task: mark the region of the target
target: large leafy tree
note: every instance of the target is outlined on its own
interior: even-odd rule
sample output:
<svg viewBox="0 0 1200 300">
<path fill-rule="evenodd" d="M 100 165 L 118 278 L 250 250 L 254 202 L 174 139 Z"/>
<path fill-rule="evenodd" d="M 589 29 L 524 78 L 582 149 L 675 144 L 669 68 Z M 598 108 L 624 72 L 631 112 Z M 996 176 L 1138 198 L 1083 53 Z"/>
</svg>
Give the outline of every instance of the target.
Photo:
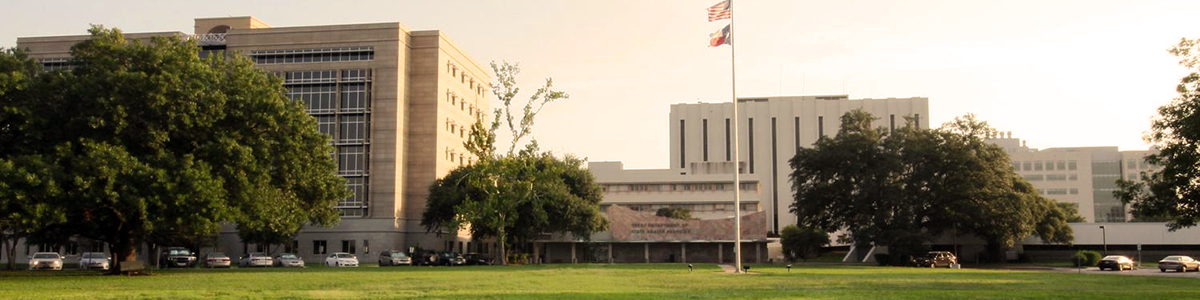
<svg viewBox="0 0 1200 300">
<path fill-rule="evenodd" d="M 1200 221 L 1200 39 L 1183 39 L 1167 51 L 1181 59 L 1180 64 L 1191 71 L 1180 80 L 1176 88 L 1179 95 L 1171 102 L 1158 108 L 1158 115 L 1151 122 L 1151 130 L 1143 138 L 1159 151 L 1145 157 L 1146 162 L 1158 167 L 1141 173 L 1141 181 L 1118 180 L 1119 189 L 1113 195 L 1130 205 L 1132 214 L 1139 220 L 1166 220 L 1170 230 L 1194 226 Z"/>
<path fill-rule="evenodd" d="M 107 242 L 118 259 L 114 271 L 120 270 L 121 261 L 136 261 L 139 245 L 153 237 L 183 231 L 199 235 L 215 234 L 223 222 L 237 222 L 239 229 L 294 233 L 306 224 L 331 226 L 340 220 L 333 204 L 350 194 L 336 175 L 327 138 L 316 130 L 315 121 L 284 96 L 280 80 L 254 68 L 243 56 L 198 58 L 198 46 L 178 37 L 159 37 L 147 42 L 125 39 L 119 30 L 93 27 L 91 38 L 70 48 L 74 70 L 38 74 L 24 92 L 2 95 L 0 105 L 5 113 L 0 121 L 3 150 L 0 167 L 36 175 L 4 177 L 4 184 L 19 189 L 0 195 L 35 213 L 28 224 L 34 232 L 76 235 Z"/>
<path fill-rule="evenodd" d="M 814 258 L 820 255 L 824 246 L 830 244 L 830 237 L 827 231 L 816 228 L 807 227 L 801 228 L 794 225 L 788 225 L 781 230 L 780 240 L 785 256 L 790 260 L 794 260 L 798 258 L 805 261 L 810 258 Z"/>
<path fill-rule="evenodd" d="M 982 137 L 994 130 L 969 115 L 936 130 L 929 130 L 908 126 L 891 130 L 870 127 L 874 117 L 862 110 L 854 110 L 842 116 L 842 126 L 837 136 L 819 140 L 813 148 L 801 149 L 790 162 L 795 171 L 791 176 L 796 198 L 791 210 L 798 215 L 801 225 L 818 228 L 830 232 L 846 228 L 851 235 L 840 237 L 847 242 L 888 246 L 891 255 L 900 258 L 922 251 L 925 243 L 942 234 L 968 232 L 984 238 L 994 249 L 1011 245 L 1029 235 L 1035 233 L 1051 242 L 1070 242 L 1070 228 L 1053 216 L 1066 215 L 1050 200 L 1038 196 L 1029 184 L 1011 169 L 1007 155 L 1000 148 L 985 142 Z"/>
<path fill-rule="evenodd" d="M 432 185 L 422 223 L 429 232 L 469 228 L 474 239 L 496 238 L 499 246 L 500 263 L 507 263 L 507 248 L 511 241 L 528 242 L 545 233 L 568 233 L 588 239 L 591 233 L 607 228 L 607 221 L 601 217 L 599 209 L 602 192 L 591 173 L 583 168 L 583 160 L 570 156 L 558 157 L 546 152 L 540 152 L 531 135 L 535 117 L 545 105 L 553 101 L 568 98 L 566 93 L 554 90 L 550 79 L 525 103 L 518 118 L 513 112 L 513 100 L 519 91 L 515 78 L 520 68 L 507 63 L 499 64 L 491 63 L 499 83 L 493 84 L 493 91 L 504 107 L 495 110 L 495 117 L 490 126 L 485 126 L 482 120 L 476 121 L 464 146 L 480 159 L 477 163 L 455 169 Z M 506 154 L 496 154 L 496 132 L 502 125 L 506 123 L 513 140 Z M 516 151 L 517 145 L 528 136 L 531 141 L 520 151 Z"/>
</svg>

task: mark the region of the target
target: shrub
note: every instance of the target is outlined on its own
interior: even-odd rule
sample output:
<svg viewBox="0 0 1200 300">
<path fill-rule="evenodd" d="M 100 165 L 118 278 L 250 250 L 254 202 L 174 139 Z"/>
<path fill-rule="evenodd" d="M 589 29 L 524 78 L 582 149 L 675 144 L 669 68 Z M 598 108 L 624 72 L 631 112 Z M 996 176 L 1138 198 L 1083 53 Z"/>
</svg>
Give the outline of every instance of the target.
<svg viewBox="0 0 1200 300">
<path fill-rule="evenodd" d="M 876 262 L 877 260 L 878 265 L 883 266 L 888 266 L 890 262 L 890 258 L 889 254 L 876 254 L 874 255 Z"/>
<path fill-rule="evenodd" d="M 1018 262 L 1023 263 L 1032 263 L 1033 261 L 1031 257 L 1028 254 L 1024 253 L 1020 253 L 1018 256 Z"/>
<path fill-rule="evenodd" d="M 1102 257 L 1100 253 L 1095 251 L 1085 250 L 1080 251 L 1076 252 L 1072 260 L 1072 264 L 1077 267 L 1081 266 L 1088 267 L 1096 266 Z"/>
</svg>

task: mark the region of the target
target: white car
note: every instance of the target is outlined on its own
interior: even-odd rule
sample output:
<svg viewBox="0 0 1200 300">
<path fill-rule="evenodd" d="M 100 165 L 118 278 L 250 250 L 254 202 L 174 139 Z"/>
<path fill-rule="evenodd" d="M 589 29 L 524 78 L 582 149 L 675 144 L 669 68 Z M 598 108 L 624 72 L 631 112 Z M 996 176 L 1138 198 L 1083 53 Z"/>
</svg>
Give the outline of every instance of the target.
<svg viewBox="0 0 1200 300">
<path fill-rule="evenodd" d="M 342 252 L 338 252 L 330 255 L 326 258 L 325 262 L 326 266 L 333 267 L 358 267 L 359 262 L 356 256 L 352 254 Z"/>
<path fill-rule="evenodd" d="M 82 270 L 94 269 L 109 270 L 110 266 L 110 260 L 104 252 L 86 252 L 79 256 L 78 268 Z"/>
<path fill-rule="evenodd" d="M 271 267 L 273 264 L 273 258 L 268 255 L 259 253 L 253 253 L 248 256 L 242 258 L 239 262 L 239 267 Z"/>
<path fill-rule="evenodd" d="M 63 265 L 62 256 L 57 253 L 51 252 L 36 252 L 31 258 L 28 263 L 29 270 L 49 269 L 54 270 L 61 270 Z"/>
</svg>

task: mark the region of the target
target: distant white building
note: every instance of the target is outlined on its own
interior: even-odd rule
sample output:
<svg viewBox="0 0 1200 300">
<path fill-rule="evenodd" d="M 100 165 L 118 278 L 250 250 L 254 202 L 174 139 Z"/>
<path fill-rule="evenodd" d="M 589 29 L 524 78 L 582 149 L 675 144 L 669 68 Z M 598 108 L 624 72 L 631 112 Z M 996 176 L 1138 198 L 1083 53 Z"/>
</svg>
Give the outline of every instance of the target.
<svg viewBox="0 0 1200 300">
<path fill-rule="evenodd" d="M 604 190 L 604 196 L 601 206 L 620 205 L 635 211 L 655 212 L 662 208 L 681 208 L 689 210 L 694 218 L 705 219 L 717 219 L 732 218 L 734 214 L 733 164 L 729 162 L 696 163 L 686 172 L 681 172 L 677 169 L 624 169 L 622 162 L 589 162 L 588 167 Z M 763 193 L 757 175 L 744 174 L 741 178 L 741 204 L 743 214 L 762 211 L 761 201 Z"/>
<path fill-rule="evenodd" d="M 801 147 L 810 147 L 822 136 L 835 136 L 840 126 L 840 117 L 850 111 L 862 108 L 876 117 L 875 126 L 894 129 L 906 125 L 906 117 L 912 117 L 914 126 L 929 128 L 928 110 L 928 98 L 850 99 L 848 95 L 813 95 L 809 96 L 776 96 L 739 98 L 738 126 L 741 149 L 737 161 L 742 162 L 743 173 L 761 178 L 762 198 L 762 209 L 767 212 L 768 231 L 774 234 L 787 225 L 796 224 L 797 218 L 788 211 L 793 198 L 789 176 L 792 169 L 788 162 Z M 687 103 L 672 105 L 670 113 L 670 169 L 680 174 L 693 174 L 697 165 L 713 162 L 732 162 L 732 103 Z"/>
<path fill-rule="evenodd" d="M 1144 161 L 1144 157 L 1155 152 L 1151 150 L 1120 150 L 1115 146 L 1087 147 L 1066 147 L 1039 149 L 1028 148 L 1021 140 L 1014 138 L 1009 133 L 987 140 L 1004 148 L 1012 160 L 1012 165 L 1016 171 L 1032 184 L 1042 196 L 1058 201 L 1076 204 L 1080 214 L 1090 222 L 1108 223 L 1113 222 L 1127 222 L 1132 219 L 1127 207 L 1111 194 L 1117 190 L 1116 180 L 1124 178 L 1130 180 L 1138 180 L 1140 172 L 1152 169 Z"/>
</svg>

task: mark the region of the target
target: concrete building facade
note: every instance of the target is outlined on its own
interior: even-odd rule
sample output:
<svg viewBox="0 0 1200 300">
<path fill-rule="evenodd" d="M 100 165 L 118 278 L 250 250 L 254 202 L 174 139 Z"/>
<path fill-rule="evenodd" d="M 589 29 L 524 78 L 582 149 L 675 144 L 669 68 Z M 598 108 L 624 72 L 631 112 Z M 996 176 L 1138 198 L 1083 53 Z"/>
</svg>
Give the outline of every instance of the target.
<svg viewBox="0 0 1200 300">
<path fill-rule="evenodd" d="M 741 147 L 737 160 L 744 169 L 743 173 L 759 177 L 763 191 L 762 208 L 767 215 L 769 233 L 777 234 L 783 227 L 797 223 L 796 216 L 788 212 L 793 199 L 789 177 L 791 168 L 788 162 L 802 147 L 810 147 L 822 136 L 835 136 L 840 128 L 840 118 L 844 113 L 857 109 L 863 109 L 878 119 L 873 123 L 876 127 L 893 128 L 907 125 L 910 117 L 914 126 L 929 128 L 929 98 L 850 99 L 848 95 L 812 95 L 808 96 L 786 96 L 746 97 L 738 99 L 738 136 Z M 694 164 L 710 162 L 732 162 L 732 103 L 687 103 L 671 105 L 670 114 L 670 169 L 687 174 Z"/>
<path fill-rule="evenodd" d="M 284 27 L 273 27 L 251 16 L 196 19 L 193 33 L 169 32 L 127 34 L 128 38 L 147 39 L 153 36 L 180 36 L 196 40 L 201 47 L 200 55 L 244 55 L 254 61 L 258 68 L 282 77 L 289 98 L 304 103 L 308 113 L 316 118 L 319 130 L 331 136 L 338 168 L 338 175 L 345 178 L 355 195 L 336 204 L 343 216 L 341 223 L 333 228 L 306 227 L 293 244 L 278 250 L 296 253 L 309 261 L 320 261 L 327 253 L 348 252 L 363 255 L 368 262 L 383 250 L 421 247 L 428 249 L 463 251 L 468 248 L 486 250 L 485 245 L 471 245 L 469 237 L 455 233 L 439 236 L 427 233 L 420 223 L 429 185 L 452 169 L 476 161 L 463 147 L 467 128 L 490 111 L 488 73 L 444 33 L 436 30 L 414 31 L 399 23 L 389 23 Z M 49 70 L 70 68 L 69 47 L 89 36 L 19 37 L 16 47 L 27 50 Z M 233 256 L 268 250 L 266 246 L 241 243 L 232 226 L 226 226 L 221 235 L 219 249 Z"/>
</svg>

